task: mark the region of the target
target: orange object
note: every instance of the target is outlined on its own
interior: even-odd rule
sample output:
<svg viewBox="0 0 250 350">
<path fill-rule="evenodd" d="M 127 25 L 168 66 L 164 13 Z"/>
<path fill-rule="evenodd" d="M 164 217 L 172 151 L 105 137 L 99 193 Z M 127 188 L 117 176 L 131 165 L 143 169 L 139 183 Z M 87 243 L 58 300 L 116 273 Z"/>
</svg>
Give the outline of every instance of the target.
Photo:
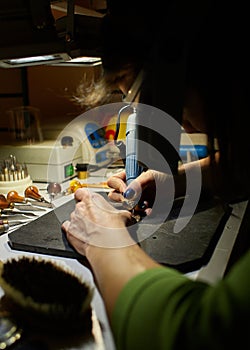
<svg viewBox="0 0 250 350">
<path fill-rule="evenodd" d="M 111 188 L 107 185 L 107 182 L 91 183 L 81 183 L 80 181 L 76 180 L 72 180 L 69 185 L 68 193 L 73 193 L 79 188 L 103 188 L 107 189 Z"/>
<path fill-rule="evenodd" d="M 51 205 L 51 203 L 50 203 L 46 200 L 45 199 L 45 198 L 40 195 L 39 192 L 38 188 L 35 186 L 28 186 L 25 190 L 25 192 L 24 193 L 26 198 L 30 198 L 35 200 L 39 202 L 47 203 Z"/>
<path fill-rule="evenodd" d="M 101 182 L 97 183 L 83 183 L 82 182 L 81 187 L 86 188 L 101 188 L 110 189 L 110 188 L 107 184 L 106 182 Z"/>
<path fill-rule="evenodd" d="M 37 187 L 35 186 L 28 186 L 25 190 L 25 192 L 24 193 L 26 198 L 29 198 L 37 200 L 42 200 L 42 196 L 39 193 L 39 191 Z"/>
<path fill-rule="evenodd" d="M 3 209 L 9 208 L 13 209 L 14 205 L 11 201 L 10 203 L 3 194 L 0 194 L 0 208 Z"/>
<path fill-rule="evenodd" d="M 13 190 L 9 192 L 8 192 L 7 196 L 7 200 L 10 202 L 19 203 L 24 203 L 26 202 L 25 197 L 21 196 L 17 193 L 18 192 Z"/>
<path fill-rule="evenodd" d="M 82 187 L 80 182 L 77 180 L 72 180 L 71 182 L 70 180 L 69 188 L 71 193 L 74 193 L 77 189 Z"/>
</svg>

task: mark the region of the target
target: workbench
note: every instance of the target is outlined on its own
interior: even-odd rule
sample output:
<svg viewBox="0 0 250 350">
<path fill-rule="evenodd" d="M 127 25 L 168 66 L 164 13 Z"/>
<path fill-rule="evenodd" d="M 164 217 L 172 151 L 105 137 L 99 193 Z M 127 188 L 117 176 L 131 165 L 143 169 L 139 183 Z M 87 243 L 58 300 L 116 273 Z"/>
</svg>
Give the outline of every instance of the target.
<svg viewBox="0 0 250 350">
<path fill-rule="evenodd" d="M 79 349 L 83 350 L 88 349 L 98 349 L 115 350 L 114 342 L 105 310 L 103 301 L 95 285 L 92 273 L 78 258 L 74 251 L 71 257 L 72 251 L 67 249 L 67 254 L 56 253 L 56 249 L 51 255 L 42 250 L 33 249 L 22 250 L 22 248 L 12 249 L 9 240 L 9 235 L 16 231 L 11 231 L 7 234 L 3 234 L 0 238 L 0 252 L 1 260 L 23 256 L 39 256 L 63 263 L 70 267 L 77 275 L 81 276 L 93 286 L 95 290 L 92 304 L 95 321 L 95 333 L 98 334 L 94 338 L 78 347 L 73 347 L 63 348 L 70 350 Z M 197 279 L 213 283 L 222 278 L 226 270 L 229 259 L 243 219 L 248 204 L 248 200 L 232 205 L 230 213 L 228 213 L 220 233 L 216 240 L 214 248 L 209 257 L 209 261 L 196 265 L 187 265 L 189 269 L 184 270 L 187 276 L 193 279 Z M 159 257 L 157 245 L 156 246 L 157 251 L 154 251 L 154 245 L 150 245 L 150 240 L 155 242 L 158 238 L 158 244 L 162 245 L 162 231 L 157 235 L 158 231 L 141 243 L 142 248 L 150 255 L 157 259 L 162 257 Z M 72 205 L 73 200 L 73 194 L 65 196 L 60 196 L 53 201 L 56 210 L 61 208 L 66 205 Z M 41 194 L 48 199 L 47 188 L 46 184 L 35 184 L 39 189 Z M 88 182 L 96 183 L 106 179 L 101 176 L 91 176 Z M 42 212 L 38 220 L 53 211 L 49 210 L 46 212 Z M 92 191 L 98 191 L 103 193 L 103 189 L 94 189 L 93 187 Z M 62 189 L 68 188 L 68 183 L 64 183 Z M 51 350 L 55 350 L 48 345 L 47 349 Z M 0 290 L 0 297 L 4 294 L 0 288 Z M 29 224 L 35 223 L 36 219 Z M 180 264 L 181 271 L 183 264 Z"/>
<path fill-rule="evenodd" d="M 61 264 L 73 270 L 75 274 L 87 282 L 90 286 L 94 288 L 94 295 L 92 301 L 92 316 L 93 324 L 92 333 L 87 339 L 85 336 L 83 343 L 79 345 L 77 340 L 77 344 L 76 346 L 74 336 L 72 339 L 72 346 L 67 346 L 65 343 L 60 345 L 56 343 L 56 339 L 47 338 L 39 334 L 30 336 L 30 339 L 26 340 L 24 344 L 17 342 L 17 346 L 13 345 L 13 350 L 16 348 L 22 350 L 32 349 L 33 350 L 40 349 L 55 350 L 59 349 L 68 350 L 114 350 L 115 348 L 113 338 L 103 302 L 98 290 L 95 285 L 92 274 L 88 268 L 84 266 L 81 262 L 74 258 L 64 257 L 46 254 L 40 254 L 35 252 L 31 252 L 12 249 L 9 244 L 8 234 L 9 235 L 18 229 L 10 229 L 10 231 L 0 236 L 0 256 L 2 261 L 12 258 L 18 258 L 24 256 L 39 256 L 45 259 L 48 259 Z M 55 208 L 59 207 L 73 198 L 73 194 L 56 198 L 53 202 Z M 47 185 L 44 183 L 34 183 L 35 186 L 39 188 L 40 193 L 46 200 L 50 200 L 47 192 Z M 49 213 L 51 209 L 46 210 L 48 211 L 40 211 L 40 217 L 41 217 Z M 100 176 L 91 178 L 91 181 L 100 181 Z M 62 183 L 62 190 L 66 189 L 69 183 Z M 4 294 L 0 286 L 0 299 Z M 70 338 L 66 340 L 70 342 Z"/>
</svg>

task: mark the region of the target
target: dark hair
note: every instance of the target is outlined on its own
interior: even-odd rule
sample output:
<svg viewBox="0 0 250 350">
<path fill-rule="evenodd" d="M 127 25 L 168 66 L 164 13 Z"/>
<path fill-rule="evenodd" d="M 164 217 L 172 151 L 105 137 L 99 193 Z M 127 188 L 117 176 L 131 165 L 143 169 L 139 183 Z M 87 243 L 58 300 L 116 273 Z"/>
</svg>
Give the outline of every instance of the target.
<svg viewBox="0 0 250 350">
<path fill-rule="evenodd" d="M 110 11 L 103 17 L 100 34 L 101 40 L 101 48 L 102 70 L 98 80 L 88 81 L 83 78 L 76 91 L 75 100 L 83 107 L 88 109 L 97 105 L 101 105 L 107 103 L 112 102 L 113 98 L 113 93 L 117 90 L 118 82 L 124 78 L 124 74 L 136 77 L 151 51 L 154 35 L 153 26 L 149 25 L 152 21 L 149 6 L 140 1 L 135 2 L 131 1 L 126 2 L 126 6 L 122 7 L 120 2 L 118 8 L 115 0 L 110 7 Z"/>
<path fill-rule="evenodd" d="M 214 146 L 214 140 L 217 139 L 220 152 L 220 160 L 219 171 L 215 172 L 216 192 L 223 196 L 227 201 L 238 200 L 250 196 L 250 165 L 248 159 L 250 152 L 249 134 L 246 121 L 250 114 L 249 73 L 249 54 L 247 48 L 248 36 L 247 19 L 243 18 L 248 13 L 240 0 L 237 5 L 210 0 L 206 2 L 211 5 L 203 17 L 199 27 L 190 36 L 188 43 L 185 84 L 186 90 L 192 89 L 198 94 L 204 105 L 204 115 L 208 129 L 209 146 L 213 160 Z M 121 11 L 116 8 L 109 14 L 104 17 L 102 35 L 102 52 L 103 70 L 100 81 L 93 83 L 85 97 L 85 102 L 91 107 L 95 104 L 108 103 L 116 84 L 122 77 L 121 71 L 127 70 L 127 74 L 136 74 L 148 59 L 153 45 L 158 36 L 156 22 L 151 18 L 159 18 L 147 9 L 143 12 L 138 12 L 139 6 L 134 10 L 131 4 Z M 148 95 L 154 89 L 150 85 Z M 160 12 L 159 21 L 164 17 Z"/>
</svg>

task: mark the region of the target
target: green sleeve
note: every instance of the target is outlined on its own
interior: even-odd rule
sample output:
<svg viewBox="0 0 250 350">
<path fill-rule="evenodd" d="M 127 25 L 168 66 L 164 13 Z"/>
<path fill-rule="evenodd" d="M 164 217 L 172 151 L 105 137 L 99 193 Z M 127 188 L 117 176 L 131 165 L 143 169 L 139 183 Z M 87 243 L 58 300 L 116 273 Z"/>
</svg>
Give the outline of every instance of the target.
<svg viewBox="0 0 250 350">
<path fill-rule="evenodd" d="M 128 282 L 119 296 L 112 316 L 111 325 L 118 350 L 147 350 L 190 349 L 194 350 L 217 349 L 245 349 L 250 348 L 250 252 L 240 260 L 226 277 L 213 286 L 200 282 L 191 280 L 174 269 L 163 267 L 152 269 L 140 274 Z"/>
</svg>

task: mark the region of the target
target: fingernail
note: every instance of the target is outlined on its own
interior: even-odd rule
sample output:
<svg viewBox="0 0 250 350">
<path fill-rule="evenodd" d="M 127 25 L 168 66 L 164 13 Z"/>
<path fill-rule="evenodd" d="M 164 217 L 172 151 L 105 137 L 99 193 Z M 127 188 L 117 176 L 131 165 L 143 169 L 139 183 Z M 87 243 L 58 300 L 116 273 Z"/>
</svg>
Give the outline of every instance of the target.
<svg viewBox="0 0 250 350">
<path fill-rule="evenodd" d="M 124 193 L 124 195 L 123 193 L 124 198 L 128 199 L 132 199 L 135 195 L 135 191 L 131 188 L 128 188 Z"/>
</svg>

